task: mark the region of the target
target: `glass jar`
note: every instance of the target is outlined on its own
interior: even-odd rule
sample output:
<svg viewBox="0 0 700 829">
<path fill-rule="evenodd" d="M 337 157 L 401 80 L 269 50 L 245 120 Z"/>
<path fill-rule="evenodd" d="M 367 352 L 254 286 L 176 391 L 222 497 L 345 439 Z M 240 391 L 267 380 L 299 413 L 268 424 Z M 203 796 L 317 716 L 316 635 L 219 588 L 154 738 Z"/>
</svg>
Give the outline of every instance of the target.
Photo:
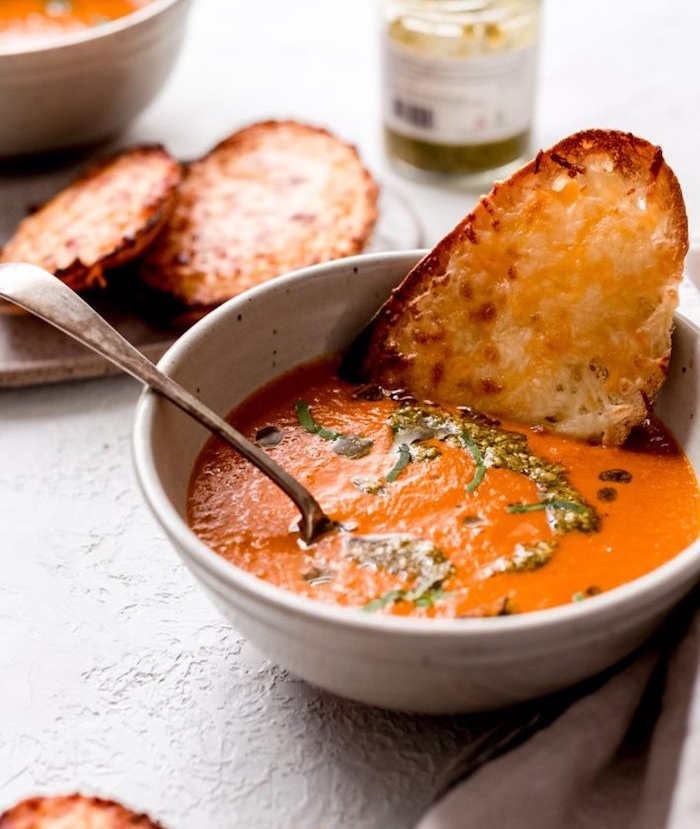
<svg viewBox="0 0 700 829">
<path fill-rule="evenodd" d="M 386 153 L 393 166 L 415 178 L 470 183 L 493 178 L 516 167 L 529 155 L 539 34 L 540 0 L 382 0 L 382 110 Z"/>
</svg>

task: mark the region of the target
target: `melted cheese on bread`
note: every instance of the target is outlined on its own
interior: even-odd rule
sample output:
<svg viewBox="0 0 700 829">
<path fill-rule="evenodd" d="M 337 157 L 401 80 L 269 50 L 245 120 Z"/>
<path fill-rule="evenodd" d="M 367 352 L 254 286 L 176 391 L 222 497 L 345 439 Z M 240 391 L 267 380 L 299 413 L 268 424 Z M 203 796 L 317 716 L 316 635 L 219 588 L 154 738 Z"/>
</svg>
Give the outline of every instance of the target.
<svg viewBox="0 0 700 829">
<path fill-rule="evenodd" d="M 377 217 L 378 186 L 363 165 L 355 148 L 324 129 L 292 121 L 265 121 L 245 127 L 219 143 L 209 154 L 189 165 L 171 219 L 144 259 L 141 275 L 147 286 L 172 296 L 184 306 L 206 310 L 247 289 L 279 275 L 312 264 L 360 252 L 372 233 Z"/>
<path fill-rule="evenodd" d="M 571 136 L 536 158 L 494 189 L 413 269 L 376 316 L 363 338 L 360 375 L 386 387 L 406 389 L 419 399 L 470 407 L 481 412 L 594 442 L 621 444 L 633 426 L 641 422 L 663 381 L 670 352 L 672 323 L 688 240 L 685 210 L 679 184 L 657 147 L 626 133 L 592 130 Z"/>
<path fill-rule="evenodd" d="M 167 219 L 174 205 L 176 190 L 181 178 L 180 165 L 159 145 L 130 148 L 98 163 L 22 221 L 0 252 L 0 262 L 29 262 L 50 271 L 76 291 L 105 286 L 105 271 L 135 259 L 153 240 Z"/>
<path fill-rule="evenodd" d="M 138 814 L 114 801 L 77 794 L 45 797 L 35 797 L 24 800 L 0 815 L 0 829 L 128 829 L 163 829 L 160 825 L 152 821 L 146 815 Z"/>
</svg>

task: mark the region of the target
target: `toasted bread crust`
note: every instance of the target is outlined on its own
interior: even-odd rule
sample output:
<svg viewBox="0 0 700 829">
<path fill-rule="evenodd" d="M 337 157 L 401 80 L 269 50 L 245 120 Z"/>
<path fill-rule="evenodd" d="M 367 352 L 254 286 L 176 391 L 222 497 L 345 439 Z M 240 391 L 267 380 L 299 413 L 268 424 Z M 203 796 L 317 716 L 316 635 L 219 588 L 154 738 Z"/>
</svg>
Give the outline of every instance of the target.
<svg viewBox="0 0 700 829">
<path fill-rule="evenodd" d="M 180 165 L 159 145 L 130 148 L 97 164 L 21 222 L 14 235 L 0 251 L 0 262 L 20 261 L 33 263 L 50 271 L 76 291 L 80 291 L 105 285 L 105 270 L 124 264 L 139 256 L 155 237 L 174 207 L 176 189 L 181 178 Z"/>
<path fill-rule="evenodd" d="M 566 138 L 496 186 L 407 276 L 374 318 L 345 361 L 345 373 L 392 388 L 404 388 L 420 398 L 470 407 L 492 416 L 538 426 L 592 442 L 621 444 L 633 426 L 643 420 L 663 381 L 670 353 L 672 323 L 688 240 L 687 220 L 680 186 L 658 148 L 627 133 L 592 129 Z"/>
<path fill-rule="evenodd" d="M 152 821 L 148 816 L 136 813 L 114 801 L 76 794 L 62 796 L 44 797 L 36 797 L 24 800 L 0 815 L 0 829 L 164 829 L 161 825 Z"/>
<path fill-rule="evenodd" d="M 219 143 L 207 156 L 190 164 L 171 219 L 143 260 L 142 277 L 148 285 L 174 295 L 184 306 L 212 307 L 240 292 L 284 272 L 361 251 L 372 232 L 377 216 L 378 187 L 360 160 L 355 148 L 323 129 L 290 121 L 267 121 L 248 126 Z"/>
</svg>

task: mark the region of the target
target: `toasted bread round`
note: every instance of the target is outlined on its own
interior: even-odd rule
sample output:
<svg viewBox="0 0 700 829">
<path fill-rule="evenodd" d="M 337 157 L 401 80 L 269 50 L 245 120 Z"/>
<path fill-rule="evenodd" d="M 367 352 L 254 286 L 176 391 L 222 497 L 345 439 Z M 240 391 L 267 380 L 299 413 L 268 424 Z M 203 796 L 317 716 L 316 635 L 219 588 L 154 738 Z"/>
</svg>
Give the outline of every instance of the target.
<svg viewBox="0 0 700 829">
<path fill-rule="evenodd" d="M 77 292 L 105 285 L 105 271 L 134 259 L 149 245 L 168 217 L 174 204 L 176 189 L 181 178 L 180 165 L 160 146 L 145 146 L 128 149 L 96 165 L 22 221 L 13 236 L 0 251 L 0 262 L 22 261 L 38 265 L 53 273 Z"/>
<path fill-rule="evenodd" d="M 143 260 L 142 277 L 149 286 L 174 296 L 184 306 L 206 310 L 252 286 L 300 267 L 360 252 L 371 234 L 377 217 L 378 188 L 353 147 L 323 129 L 291 121 L 268 121 L 248 126 L 221 142 L 205 157 L 190 164 L 179 193 L 177 204 L 167 225 Z"/>
<path fill-rule="evenodd" d="M 161 825 L 152 821 L 148 816 L 136 813 L 114 801 L 77 794 L 72 795 L 30 798 L 22 801 L 0 815 L 0 829 L 163 829 Z"/>
<path fill-rule="evenodd" d="M 664 379 L 670 352 L 672 323 L 688 240 L 687 220 L 680 186 L 658 148 L 627 133 L 592 129 L 566 138 L 494 188 L 410 273 L 385 304 L 346 358 L 344 373 L 385 386 L 403 388 L 422 399 L 471 407 L 489 415 L 536 426 L 592 442 L 621 444 L 633 426 L 643 420 Z"/>
</svg>

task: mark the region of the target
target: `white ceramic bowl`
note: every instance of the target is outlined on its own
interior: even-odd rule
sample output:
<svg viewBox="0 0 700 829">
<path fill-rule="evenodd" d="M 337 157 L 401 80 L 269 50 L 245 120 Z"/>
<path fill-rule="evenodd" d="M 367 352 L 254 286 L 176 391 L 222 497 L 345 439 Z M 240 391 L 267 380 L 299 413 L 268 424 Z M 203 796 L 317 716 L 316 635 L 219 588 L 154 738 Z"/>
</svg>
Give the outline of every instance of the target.
<svg viewBox="0 0 700 829">
<path fill-rule="evenodd" d="M 629 653 L 653 631 L 671 607 L 691 588 L 700 574 L 700 543 L 695 543 L 659 569 L 633 582 L 581 603 L 510 617 L 458 620 L 423 620 L 381 616 L 329 606 L 288 593 L 239 570 L 214 553 L 191 532 L 183 519 L 188 479 L 196 456 L 207 436 L 204 430 L 168 403 L 147 391 L 139 402 L 135 420 L 134 453 L 137 475 L 148 503 L 188 567 L 229 621 L 274 661 L 312 683 L 346 697 L 389 708 L 437 713 L 495 708 L 557 690 L 596 673 Z M 223 415 L 253 390 L 298 363 L 339 350 L 349 342 L 421 254 L 415 251 L 364 255 L 316 266 L 271 281 L 228 302 L 188 331 L 162 359 L 160 366 Z M 700 364 L 700 331 L 678 315 L 673 360 L 657 409 L 700 470 L 700 418 L 696 418 Z"/>
<path fill-rule="evenodd" d="M 191 0 L 153 0 L 150 4 L 124 17 L 75 33 L 67 33 L 41 44 L 0 45 L 0 156 L 10 156 L 58 149 L 92 142 L 108 137 L 127 125 L 152 101 L 167 79 L 179 53 Z"/>
</svg>

